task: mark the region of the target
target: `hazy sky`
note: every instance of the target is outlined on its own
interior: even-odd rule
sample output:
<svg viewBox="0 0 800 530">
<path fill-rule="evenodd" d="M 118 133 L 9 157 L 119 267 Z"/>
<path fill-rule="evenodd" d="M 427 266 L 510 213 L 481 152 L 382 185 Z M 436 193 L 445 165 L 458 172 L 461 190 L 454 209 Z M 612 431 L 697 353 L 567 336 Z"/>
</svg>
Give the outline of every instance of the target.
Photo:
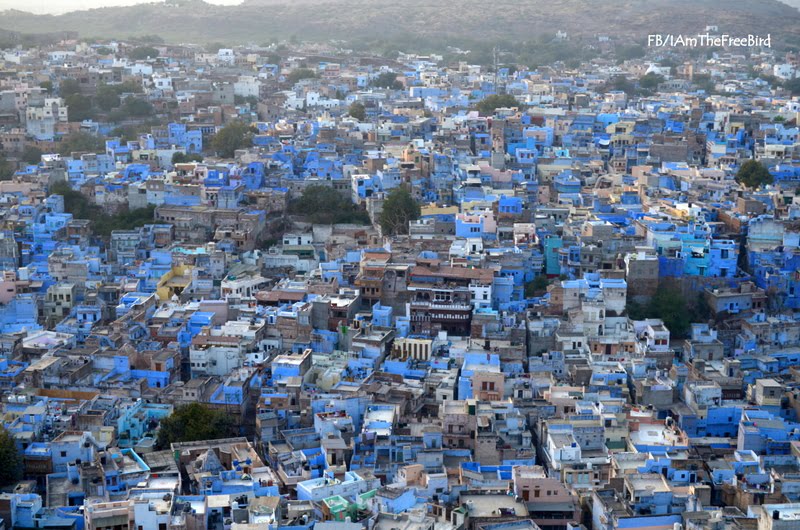
<svg viewBox="0 0 800 530">
<path fill-rule="evenodd" d="M 139 3 L 150 3 L 156 1 L 165 1 L 163 0 L 0 0 L 0 11 L 8 9 L 16 9 L 39 14 L 43 13 L 52 14 L 59 14 L 75 10 L 124 5 L 131 5 Z M 223 5 L 233 5 L 241 3 L 242 0 L 205 0 L 209 3 Z"/>
</svg>

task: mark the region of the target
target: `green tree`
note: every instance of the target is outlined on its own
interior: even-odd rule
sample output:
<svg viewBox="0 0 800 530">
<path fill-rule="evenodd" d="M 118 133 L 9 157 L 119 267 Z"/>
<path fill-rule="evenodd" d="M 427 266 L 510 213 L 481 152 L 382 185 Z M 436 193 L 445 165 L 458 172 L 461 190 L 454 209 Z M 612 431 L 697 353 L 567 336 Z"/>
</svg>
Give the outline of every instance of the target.
<svg viewBox="0 0 800 530">
<path fill-rule="evenodd" d="M 783 87 L 788 91 L 794 96 L 800 95 L 800 78 L 794 78 L 784 82 Z"/>
<path fill-rule="evenodd" d="M 13 176 L 14 170 L 11 164 L 1 152 L 0 155 L 0 180 L 10 180 Z"/>
<path fill-rule="evenodd" d="M 366 120 L 366 109 L 364 105 L 357 101 L 352 103 L 349 107 L 348 111 L 348 115 L 362 122 Z"/>
<path fill-rule="evenodd" d="M 100 137 L 86 132 L 79 131 L 70 134 L 62 139 L 58 147 L 58 153 L 62 155 L 67 156 L 74 152 L 104 152 L 105 148 L 105 141 Z"/>
<path fill-rule="evenodd" d="M 642 76 L 639 80 L 639 86 L 644 89 L 652 90 L 657 88 L 659 84 L 664 81 L 664 77 L 658 74 L 652 72 Z"/>
<path fill-rule="evenodd" d="M 774 180 L 772 175 L 766 167 L 756 160 L 751 159 L 744 162 L 737 172 L 735 179 L 739 183 L 749 188 L 755 189 L 767 184 L 771 184 Z"/>
<path fill-rule="evenodd" d="M 91 99 L 78 93 L 69 95 L 65 98 L 65 102 L 68 107 L 68 117 L 70 122 L 79 122 L 85 120 L 94 118 L 94 114 Z"/>
<path fill-rule="evenodd" d="M 677 287 L 668 283 L 663 283 L 658 286 L 655 294 L 645 306 L 632 301 L 627 304 L 626 311 L 631 320 L 640 320 L 650 318 L 660 318 L 669 331 L 672 339 L 686 338 L 689 334 L 691 321 L 704 318 L 702 304 L 698 303 L 690 305 Z"/>
<path fill-rule="evenodd" d="M 99 55 L 106 56 L 112 54 L 113 52 L 112 48 L 105 46 L 101 46 L 97 48 L 96 47 L 95 52 Z"/>
<path fill-rule="evenodd" d="M 664 321 L 664 325 L 669 329 L 672 337 L 677 338 L 683 338 L 687 336 L 691 324 L 690 317 L 690 313 L 687 309 L 687 302 L 678 289 L 669 288 L 665 286 L 659 286 L 649 305 L 648 311 Z"/>
<path fill-rule="evenodd" d="M 62 98 L 66 98 L 71 95 L 80 94 L 81 91 L 79 82 L 75 80 L 70 78 L 66 78 L 61 81 L 59 85 L 59 93 Z"/>
<path fill-rule="evenodd" d="M 109 111 L 120 106 L 121 102 L 120 95 L 128 93 L 138 94 L 143 92 L 141 84 L 134 81 L 128 81 L 118 84 L 101 84 L 98 88 L 95 101 L 98 107 L 106 111 Z"/>
<path fill-rule="evenodd" d="M 359 208 L 345 196 L 332 190 L 328 186 L 312 185 L 305 188 L 301 196 L 290 203 L 289 210 L 291 214 L 300 216 L 315 224 L 370 224 L 370 219 L 365 210 Z"/>
<path fill-rule="evenodd" d="M 90 202 L 88 198 L 78 191 L 72 190 L 67 183 L 63 182 L 52 186 L 49 193 L 64 196 L 65 210 L 77 219 L 85 219 L 91 221 L 96 235 L 107 238 L 114 230 L 133 229 L 153 222 L 155 207 L 151 205 L 146 207 L 126 211 L 112 215 L 105 213 L 102 208 Z"/>
<path fill-rule="evenodd" d="M 125 101 L 120 108 L 120 110 L 124 115 L 139 118 L 153 114 L 153 105 L 151 105 L 149 101 L 139 98 L 130 97 L 125 99 Z"/>
<path fill-rule="evenodd" d="M 171 161 L 173 165 L 176 164 L 196 162 L 203 162 L 203 156 L 198 153 L 191 153 L 175 152 L 172 157 Z"/>
<path fill-rule="evenodd" d="M 109 137 L 119 138 L 122 143 L 139 140 L 138 139 L 141 134 L 150 132 L 152 127 L 160 124 L 158 122 L 147 121 L 146 122 L 134 124 L 129 124 L 116 127 L 110 131 Z"/>
<path fill-rule="evenodd" d="M 712 77 L 708 74 L 695 74 L 692 78 L 692 82 L 699 90 L 703 90 L 705 93 L 710 94 L 714 93 L 716 89 L 716 84 Z"/>
<path fill-rule="evenodd" d="M 6 428 L 0 425 L 0 488 L 14 484 L 22 478 L 23 464 L 22 456 L 19 451 L 12 435 Z"/>
<path fill-rule="evenodd" d="M 612 91 L 620 91 L 624 92 L 629 95 L 635 94 L 635 87 L 625 76 L 621 75 L 617 75 L 611 79 L 605 84 L 604 89 L 605 92 Z"/>
<path fill-rule="evenodd" d="M 52 81 L 43 81 L 39 86 L 45 90 L 48 94 L 51 94 L 53 90 L 53 85 Z"/>
<path fill-rule="evenodd" d="M 290 72 L 287 77 L 287 81 L 292 84 L 294 84 L 304 79 L 311 79 L 317 77 L 316 73 L 312 70 L 307 68 L 299 68 Z"/>
<path fill-rule="evenodd" d="M 476 107 L 482 116 L 489 116 L 493 114 L 497 108 L 520 107 L 521 105 L 513 95 L 507 94 L 494 94 L 485 98 L 476 104 Z"/>
<path fill-rule="evenodd" d="M 36 165 L 40 163 L 43 152 L 41 149 L 36 146 L 32 145 L 28 145 L 24 148 L 22 156 L 22 160 L 31 165 Z"/>
<path fill-rule="evenodd" d="M 389 235 L 404 234 L 408 233 L 409 222 L 419 218 L 420 214 L 420 206 L 414 199 L 409 191 L 403 187 L 398 187 L 391 191 L 384 202 L 382 211 L 380 217 L 380 224 L 384 234 Z"/>
<path fill-rule="evenodd" d="M 550 283 L 550 279 L 544 274 L 540 274 L 532 280 L 524 284 L 524 294 L 526 298 L 531 298 L 541 296 L 545 294 Z"/>
<path fill-rule="evenodd" d="M 97 93 L 95 98 L 95 102 L 100 109 L 107 111 L 109 111 L 119 106 L 120 102 L 119 93 L 114 85 L 103 84 L 98 87 Z"/>
<path fill-rule="evenodd" d="M 205 47 L 205 51 L 208 53 L 212 53 L 216 54 L 220 49 L 225 49 L 229 47 L 224 44 L 225 43 L 218 42 L 214 42 L 207 44 Z"/>
<path fill-rule="evenodd" d="M 372 87 L 392 89 L 398 90 L 403 88 L 403 84 L 397 79 L 397 74 L 394 72 L 388 71 L 390 72 L 384 72 L 378 75 L 371 83 Z"/>
<path fill-rule="evenodd" d="M 128 55 L 130 59 L 137 60 L 145 60 L 149 58 L 155 59 L 160 55 L 157 49 L 151 46 L 141 46 L 133 49 Z"/>
<path fill-rule="evenodd" d="M 646 53 L 645 48 L 640 45 L 633 45 L 629 46 L 623 46 L 616 50 L 616 54 L 619 60 L 626 60 L 640 58 L 644 57 Z"/>
<path fill-rule="evenodd" d="M 156 444 L 160 449 L 168 449 L 172 443 L 211 440 L 233 437 L 238 435 L 238 429 L 231 416 L 223 411 L 213 409 L 200 403 L 191 403 L 176 408 L 171 415 L 161 420 L 158 432 Z"/>
<path fill-rule="evenodd" d="M 147 34 L 136 37 L 135 42 L 145 44 L 164 44 L 165 40 L 162 36 L 154 34 Z M 177 0 L 174 4 L 180 4 Z"/>
<path fill-rule="evenodd" d="M 248 125 L 241 121 L 233 121 L 218 131 L 212 140 L 211 144 L 214 151 L 220 156 L 226 158 L 233 158 L 237 149 L 241 149 L 252 146 L 253 129 Z"/>
</svg>

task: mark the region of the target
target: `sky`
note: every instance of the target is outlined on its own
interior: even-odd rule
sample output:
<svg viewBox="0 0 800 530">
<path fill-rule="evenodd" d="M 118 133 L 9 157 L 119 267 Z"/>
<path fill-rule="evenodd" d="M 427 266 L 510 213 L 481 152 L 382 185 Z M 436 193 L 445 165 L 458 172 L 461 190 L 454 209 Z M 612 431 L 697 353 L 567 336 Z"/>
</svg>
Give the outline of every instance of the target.
<svg viewBox="0 0 800 530">
<path fill-rule="evenodd" d="M 15 9 L 40 14 L 60 14 L 71 11 L 94 8 L 137 4 L 164 0 L 0 0 L 0 11 L 8 9 Z M 233 5 L 241 3 L 242 0 L 205 0 L 209 3 L 221 5 Z"/>
</svg>

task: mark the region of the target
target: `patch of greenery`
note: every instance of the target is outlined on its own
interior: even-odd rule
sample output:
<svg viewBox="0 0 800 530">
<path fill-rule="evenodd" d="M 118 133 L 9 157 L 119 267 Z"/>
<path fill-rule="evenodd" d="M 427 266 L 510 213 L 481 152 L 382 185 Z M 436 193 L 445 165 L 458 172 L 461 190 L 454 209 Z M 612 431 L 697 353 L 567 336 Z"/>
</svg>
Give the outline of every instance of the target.
<svg viewBox="0 0 800 530">
<path fill-rule="evenodd" d="M 95 102 L 98 107 L 103 110 L 109 111 L 120 106 L 121 102 L 120 95 L 124 93 L 140 93 L 143 91 L 140 84 L 132 81 L 127 81 L 120 84 L 102 84 L 98 87 Z"/>
<path fill-rule="evenodd" d="M 547 291 L 547 287 L 550 285 L 551 281 L 545 274 L 540 274 L 530 281 L 525 283 L 524 288 L 524 294 L 526 298 L 531 298 L 543 296 Z"/>
<path fill-rule="evenodd" d="M 637 44 L 638 45 L 621 46 L 616 49 L 616 55 L 618 59 L 623 61 L 645 57 L 646 51 L 644 47 Z"/>
<path fill-rule="evenodd" d="M 61 97 L 66 98 L 71 95 L 80 94 L 81 91 L 79 82 L 71 78 L 67 78 L 60 81 L 59 88 L 59 92 Z"/>
<path fill-rule="evenodd" d="M 603 91 L 606 92 L 612 91 L 619 92 L 623 92 L 628 95 L 632 95 L 636 93 L 636 86 L 628 80 L 624 75 L 617 75 L 604 84 Z"/>
<path fill-rule="evenodd" d="M 91 99 L 78 93 L 68 95 L 64 100 L 68 108 L 68 118 L 70 122 L 80 122 L 89 119 L 93 119 L 95 115 Z"/>
<path fill-rule="evenodd" d="M 668 283 L 661 283 L 655 294 L 646 305 L 640 304 L 630 300 L 626 307 L 627 314 L 633 320 L 640 320 L 652 318 L 660 318 L 669 331 L 671 339 L 681 339 L 689 336 L 691 323 L 706 320 L 709 316 L 709 308 L 701 292 L 694 304 L 687 301 L 679 288 Z"/>
<path fill-rule="evenodd" d="M 135 60 L 145 60 L 149 58 L 155 59 L 160 55 L 157 49 L 151 46 L 139 46 L 141 47 L 134 48 L 128 55 L 129 58 Z"/>
<path fill-rule="evenodd" d="M 695 74 L 692 79 L 692 83 L 700 90 L 702 90 L 707 94 L 711 94 L 715 93 L 716 89 L 716 85 L 712 77 L 708 74 Z"/>
<path fill-rule="evenodd" d="M 408 234 L 409 222 L 419 218 L 420 214 L 420 207 L 409 191 L 404 187 L 399 187 L 392 190 L 384 202 L 380 218 L 380 223 L 383 233 L 387 235 Z"/>
<path fill-rule="evenodd" d="M 105 141 L 99 136 L 84 132 L 76 132 L 68 135 L 61 140 L 58 146 L 58 153 L 63 156 L 67 156 L 74 152 L 105 152 Z"/>
<path fill-rule="evenodd" d="M 352 103 L 349 107 L 348 111 L 348 115 L 362 122 L 366 120 L 366 110 L 365 106 L 361 103 L 356 101 Z"/>
<path fill-rule="evenodd" d="M 800 95 L 800 78 L 794 78 L 786 81 L 782 86 L 788 91 L 794 96 Z"/>
<path fill-rule="evenodd" d="M 43 152 L 40 148 L 33 145 L 27 145 L 24 149 L 22 155 L 22 160 L 26 163 L 30 165 L 38 165 L 41 161 L 41 157 Z"/>
<path fill-rule="evenodd" d="M 246 148 L 252 146 L 252 138 L 255 132 L 254 128 L 243 122 L 238 120 L 230 123 L 216 133 L 211 142 L 212 149 L 216 152 L 218 156 L 225 158 L 233 158 L 236 150 Z"/>
<path fill-rule="evenodd" d="M 0 425 L 0 488 L 14 484 L 22 478 L 23 466 L 22 456 L 17 447 L 14 438 L 11 434 L 4 426 Z"/>
<path fill-rule="evenodd" d="M 135 97 L 127 97 L 120 107 L 109 114 L 109 121 L 118 122 L 133 118 L 141 118 L 150 116 L 154 114 L 154 108 L 149 102 L 143 99 Z"/>
<path fill-rule="evenodd" d="M 10 180 L 13 176 L 14 170 L 11 164 L 1 152 L 0 155 L 0 180 Z"/>
<path fill-rule="evenodd" d="M 371 86 L 379 88 L 385 88 L 389 89 L 398 90 L 403 88 L 403 84 L 397 80 L 397 74 L 394 72 L 383 72 L 376 77 L 371 83 Z"/>
<path fill-rule="evenodd" d="M 301 196 L 289 203 L 289 212 L 294 215 L 301 216 L 311 223 L 318 224 L 370 224 L 370 220 L 366 211 L 359 208 L 344 196 L 328 187 L 320 185 L 312 185 L 305 188 Z"/>
<path fill-rule="evenodd" d="M 198 153 L 191 153 L 175 152 L 172 157 L 171 162 L 173 165 L 178 164 L 196 162 L 203 162 L 203 155 Z"/>
<path fill-rule="evenodd" d="M 656 89 L 660 83 L 664 82 L 664 77 L 658 74 L 652 72 L 642 76 L 639 80 L 639 85 L 642 89 L 651 90 Z"/>
<path fill-rule="evenodd" d="M 161 420 L 156 442 L 156 446 L 160 449 L 168 449 L 172 443 L 176 443 L 219 439 L 233 437 L 238 435 L 238 429 L 231 416 L 220 410 L 214 409 L 200 403 L 191 403 L 177 407 L 171 415 Z"/>
<path fill-rule="evenodd" d="M 98 206 L 92 203 L 81 193 L 71 189 L 67 183 L 59 183 L 52 186 L 50 193 L 60 195 L 64 197 L 65 210 L 77 219 L 86 219 L 92 222 L 94 233 L 102 237 L 110 237 L 113 230 L 127 230 L 137 228 L 154 221 L 155 206 L 149 205 L 144 208 L 135 209 L 112 215 L 106 213 Z"/>
<path fill-rule="evenodd" d="M 737 172 L 735 179 L 739 183 L 749 188 L 755 189 L 767 184 L 773 183 L 774 179 L 772 175 L 764 165 L 758 161 L 751 159 L 743 163 Z"/>
<path fill-rule="evenodd" d="M 313 70 L 306 68 L 299 68 L 290 72 L 287 77 L 287 81 L 292 84 L 294 84 L 304 79 L 312 79 L 317 77 L 317 74 Z"/>
<path fill-rule="evenodd" d="M 476 104 L 476 107 L 482 116 L 490 116 L 494 114 L 495 110 L 499 108 L 514 107 L 518 108 L 522 106 L 513 95 L 507 94 L 494 94 L 485 98 Z"/>
</svg>

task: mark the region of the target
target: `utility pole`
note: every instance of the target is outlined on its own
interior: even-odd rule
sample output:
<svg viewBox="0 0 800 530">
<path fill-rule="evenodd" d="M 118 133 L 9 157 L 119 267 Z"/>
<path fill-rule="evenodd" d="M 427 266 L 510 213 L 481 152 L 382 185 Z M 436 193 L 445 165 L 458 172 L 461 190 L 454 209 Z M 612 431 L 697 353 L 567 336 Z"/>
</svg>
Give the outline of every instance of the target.
<svg viewBox="0 0 800 530">
<path fill-rule="evenodd" d="M 495 92 L 499 94 L 498 81 L 498 51 L 496 45 L 493 48 L 493 66 L 494 76 L 493 80 L 494 88 Z"/>
</svg>

